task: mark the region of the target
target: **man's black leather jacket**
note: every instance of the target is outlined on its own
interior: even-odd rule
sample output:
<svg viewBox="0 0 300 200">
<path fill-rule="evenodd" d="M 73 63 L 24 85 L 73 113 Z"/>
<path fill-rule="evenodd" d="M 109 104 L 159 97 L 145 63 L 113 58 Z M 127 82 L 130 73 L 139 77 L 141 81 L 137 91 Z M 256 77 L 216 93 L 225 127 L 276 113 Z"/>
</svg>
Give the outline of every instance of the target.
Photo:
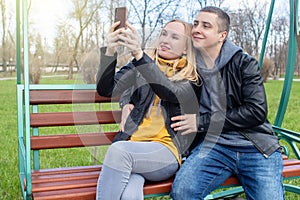
<svg viewBox="0 0 300 200">
<path fill-rule="evenodd" d="M 125 124 L 125 133 L 130 136 L 131 136 L 141 123 L 149 107 L 150 103 L 152 103 L 156 93 L 161 99 L 162 110 L 165 121 L 166 128 L 178 150 L 181 157 L 187 156 L 191 148 L 192 148 L 199 142 L 200 138 L 195 133 L 184 136 L 170 128 L 171 121 L 171 117 L 189 113 L 196 113 L 199 109 L 199 104 L 198 95 L 200 92 L 200 86 L 189 81 L 169 82 L 165 85 L 161 85 L 161 78 L 166 78 L 164 74 L 159 69 L 155 64 L 152 59 L 145 54 L 141 60 L 130 62 L 115 73 L 116 60 L 116 56 L 112 57 L 106 56 L 104 55 L 105 49 L 101 49 L 101 56 L 99 69 L 97 75 L 97 90 L 100 96 L 122 96 L 120 100 L 122 106 L 123 104 L 130 103 L 134 105 L 134 108 L 131 112 Z M 145 79 L 137 69 L 144 68 L 153 80 L 147 81 Z"/>
<path fill-rule="evenodd" d="M 214 112 L 203 114 L 197 114 L 198 130 L 200 132 L 209 132 L 210 124 L 212 124 L 211 119 L 217 119 L 213 123 L 218 124 L 218 120 L 222 121 L 223 125 L 222 132 L 238 132 L 250 140 L 259 151 L 267 157 L 279 148 L 278 138 L 275 135 L 270 124 L 267 119 L 267 114 L 268 110 L 266 97 L 262 79 L 260 74 L 260 70 L 256 59 L 239 50 L 229 59 L 223 67 L 217 69 L 224 86 L 226 102 L 225 103 L 225 112 Z M 205 78 L 203 74 L 203 82 Z"/>
</svg>

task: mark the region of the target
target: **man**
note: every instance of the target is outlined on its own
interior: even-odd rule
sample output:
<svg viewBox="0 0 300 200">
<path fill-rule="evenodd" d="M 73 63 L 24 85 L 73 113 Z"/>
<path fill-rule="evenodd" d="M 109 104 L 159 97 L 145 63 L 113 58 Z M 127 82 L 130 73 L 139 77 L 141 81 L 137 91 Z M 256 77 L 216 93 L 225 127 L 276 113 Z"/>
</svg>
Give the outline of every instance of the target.
<svg viewBox="0 0 300 200">
<path fill-rule="evenodd" d="M 199 113 L 195 115 L 185 115 L 173 117 L 174 122 L 171 127 L 186 134 L 196 131 L 198 126 L 198 134 L 206 134 L 205 140 L 197 146 L 183 164 L 177 174 L 172 188 L 171 197 L 175 200 L 185 200 L 202 199 L 219 186 L 231 175 L 235 175 L 240 181 L 249 200 L 279 200 L 284 199 L 284 192 L 282 182 L 282 173 L 283 163 L 277 137 L 273 133 L 271 125 L 267 120 L 267 105 L 265 92 L 257 60 L 242 51 L 242 49 L 229 42 L 227 38 L 230 24 L 230 19 L 227 13 L 216 7 L 204 7 L 198 14 L 193 26 L 192 35 L 193 44 L 197 52 L 196 58 L 198 71 L 203 81 Z"/>
</svg>

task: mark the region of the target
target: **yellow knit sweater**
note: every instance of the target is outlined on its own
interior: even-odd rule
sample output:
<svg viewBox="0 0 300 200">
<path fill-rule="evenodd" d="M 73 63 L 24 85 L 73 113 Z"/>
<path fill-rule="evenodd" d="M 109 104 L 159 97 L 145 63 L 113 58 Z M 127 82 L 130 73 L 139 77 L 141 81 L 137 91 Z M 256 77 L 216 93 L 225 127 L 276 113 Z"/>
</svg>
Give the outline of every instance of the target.
<svg viewBox="0 0 300 200">
<path fill-rule="evenodd" d="M 161 112 L 160 105 L 160 99 L 156 96 L 155 100 L 152 106 L 150 106 L 149 110 L 138 129 L 130 138 L 131 141 L 147 141 L 158 142 L 166 146 L 175 156 L 181 165 L 180 157 L 178 151 L 171 138 L 165 126 L 164 120 Z M 175 73 L 186 65 L 186 57 L 181 58 L 173 61 L 168 61 L 160 58 L 157 60 L 159 65 L 160 70 L 164 72 L 168 77 L 173 76 Z"/>
</svg>

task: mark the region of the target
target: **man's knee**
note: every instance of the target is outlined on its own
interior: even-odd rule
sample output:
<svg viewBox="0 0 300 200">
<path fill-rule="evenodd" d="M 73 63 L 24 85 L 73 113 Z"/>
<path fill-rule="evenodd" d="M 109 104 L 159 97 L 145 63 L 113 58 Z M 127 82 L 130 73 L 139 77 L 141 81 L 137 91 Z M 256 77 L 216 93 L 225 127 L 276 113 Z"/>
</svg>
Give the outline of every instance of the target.
<svg viewBox="0 0 300 200">
<path fill-rule="evenodd" d="M 177 200 L 186 199 L 187 197 L 187 193 L 191 194 L 194 191 L 191 191 L 191 187 L 187 184 L 186 183 L 185 181 L 176 180 L 176 182 L 175 180 L 172 186 L 172 190 L 170 196 L 171 196 L 173 200 Z"/>
<path fill-rule="evenodd" d="M 170 195 L 173 200 L 179 199 L 183 199 L 181 198 L 182 192 L 183 191 L 180 191 L 178 183 L 174 182 L 172 186 L 172 189 Z"/>
</svg>

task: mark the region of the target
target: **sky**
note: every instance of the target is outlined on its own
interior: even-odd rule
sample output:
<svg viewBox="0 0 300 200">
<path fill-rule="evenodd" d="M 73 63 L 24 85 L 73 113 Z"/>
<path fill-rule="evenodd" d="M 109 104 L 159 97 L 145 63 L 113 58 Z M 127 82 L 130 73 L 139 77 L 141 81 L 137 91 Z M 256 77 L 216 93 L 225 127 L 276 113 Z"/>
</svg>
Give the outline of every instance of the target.
<svg viewBox="0 0 300 200">
<path fill-rule="evenodd" d="M 34 23 L 31 25 L 33 29 L 38 31 L 42 36 L 50 41 L 54 38 L 56 26 L 59 20 L 64 19 L 67 17 L 68 10 L 71 6 L 70 5 L 70 1 L 68 0 L 32 0 L 32 2 L 30 12 L 30 20 Z M 15 13 L 16 1 L 17 0 L 5 0 L 7 4 L 7 10 Z M 16 16 L 13 13 L 14 17 Z M 29 2 L 29 0 L 26 1 Z"/>
<path fill-rule="evenodd" d="M 68 1 L 66 0 L 32 0 L 32 9 L 31 13 L 30 13 L 33 20 L 36 24 L 38 24 L 41 31 L 47 32 L 52 30 L 57 20 L 61 19 L 66 17 L 68 10 Z"/>
</svg>

